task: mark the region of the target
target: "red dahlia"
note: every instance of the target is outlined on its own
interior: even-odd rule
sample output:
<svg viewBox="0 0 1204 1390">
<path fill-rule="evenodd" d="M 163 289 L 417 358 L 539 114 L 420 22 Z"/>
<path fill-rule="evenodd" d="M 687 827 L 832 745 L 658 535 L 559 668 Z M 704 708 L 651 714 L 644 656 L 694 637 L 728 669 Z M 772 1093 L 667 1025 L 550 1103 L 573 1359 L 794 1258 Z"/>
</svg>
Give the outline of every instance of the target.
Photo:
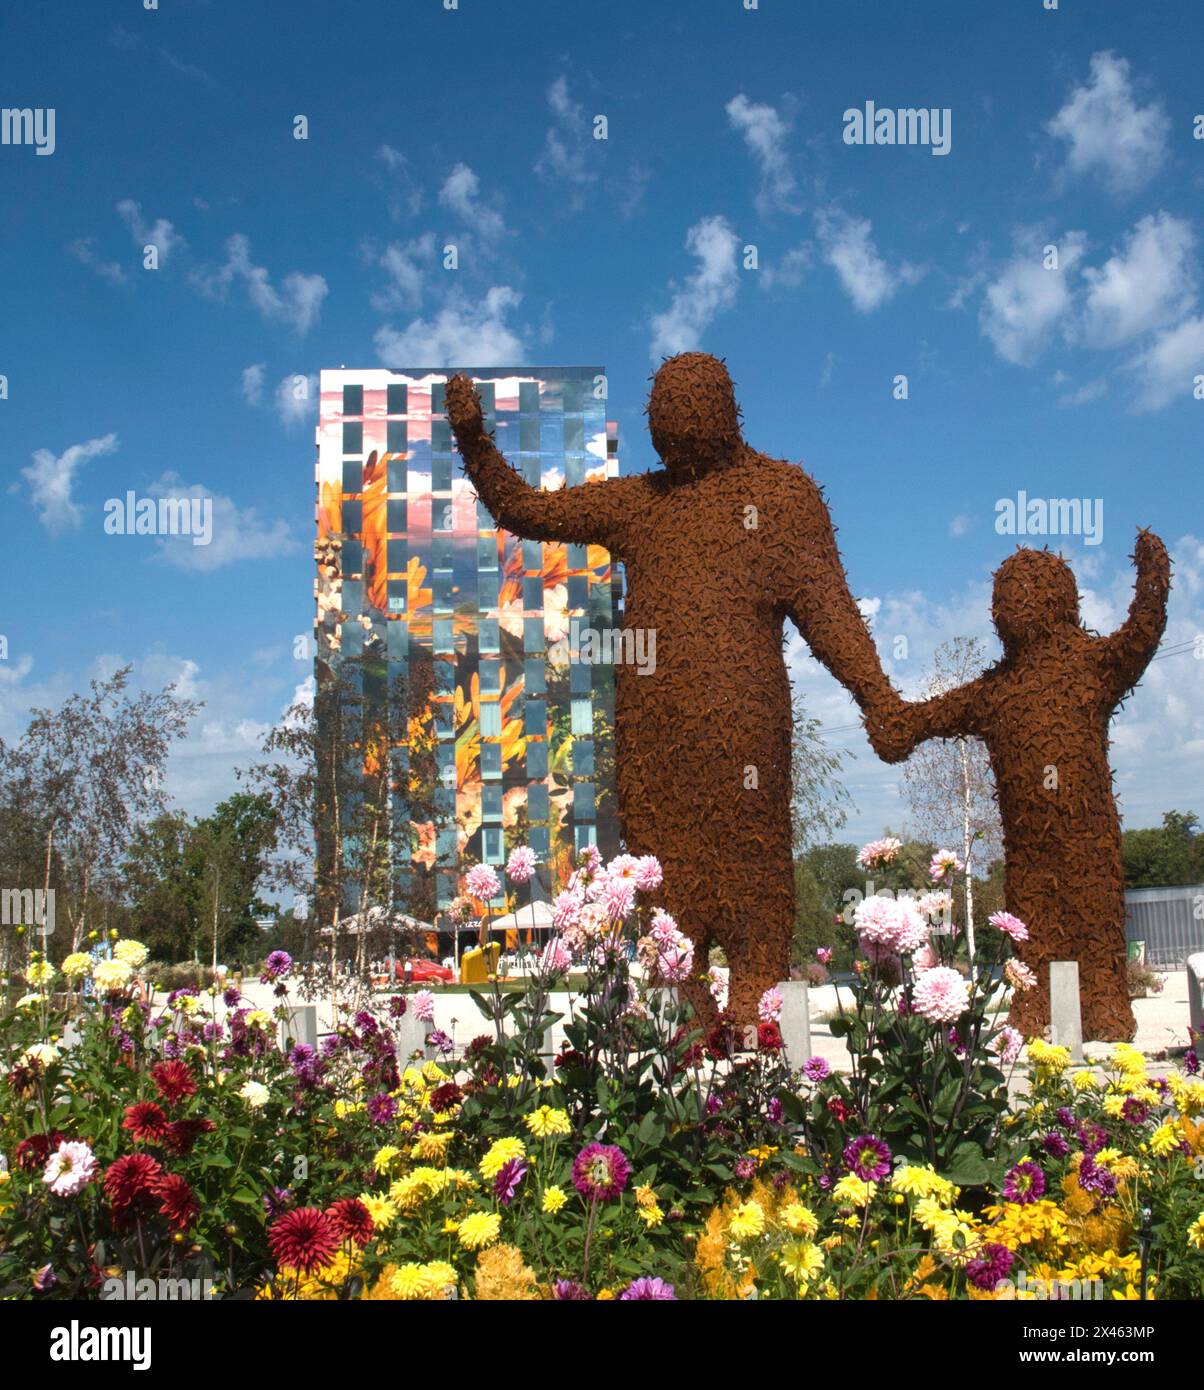
<svg viewBox="0 0 1204 1390">
<path fill-rule="evenodd" d="M 340 1234 L 335 1224 L 327 1214 L 315 1207 L 304 1207 L 287 1212 L 276 1218 L 268 1228 L 268 1241 L 278 1265 L 298 1270 L 309 1275 L 329 1262 L 340 1244 Z"/>
<path fill-rule="evenodd" d="M 188 1154 L 201 1134 L 212 1131 L 214 1127 L 212 1120 L 202 1117 L 187 1117 L 170 1123 L 163 1141 L 165 1149 L 173 1155 L 182 1156 Z"/>
<path fill-rule="evenodd" d="M 175 1104 L 183 1098 L 192 1096 L 197 1090 L 196 1082 L 188 1065 L 180 1060 L 170 1060 L 157 1063 L 151 1070 L 151 1075 L 161 1099 L 170 1106 Z"/>
<path fill-rule="evenodd" d="M 435 1089 L 430 1096 L 431 1109 L 436 1113 L 442 1113 L 461 1103 L 464 1098 L 464 1092 L 457 1084 L 449 1082 Z"/>
<path fill-rule="evenodd" d="M 114 1211 L 122 1211 L 132 1206 L 140 1199 L 148 1195 L 153 1195 L 153 1185 L 161 1173 L 160 1164 L 147 1154 L 135 1153 L 118 1158 L 107 1170 L 104 1180 L 104 1187 Z"/>
<path fill-rule="evenodd" d="M 763 1051 L 777 1051 L 783 1049 L 783 1039 L 778 1025 L 771 1021 L 758 1024 L 757 1034 L 758 1046 Z"/>
<path fill-rule="evenodd" d="M 169 1122 L 165 1113 L 158 1105 L 152 1102 L 144 1102 L 130 1105 L 126 1108 L 122 1126 L 128 1130 L 136 1143 L 159 1144 L 164 1140 L 169 1131 Z"/>
<path fill-rule="evenodd" d="M 350 1239 L 360 1246 L 365 1246 L 374 1231 L 374 1223 L 367 1209 L 358 1198 L 345 1198 L 334 1202 L 325 1213 L 337 1230 L 340 1239 Z"/>
<path fill-rule="evenodd" d="M 160 1213 L 167 1218 L 168 1224 L 177 1230 L 184 1231 L 193 1225 L 200 1211 L 200 1206 L 190 1186 L 181 1175 L 166 1174 L 157 1179 L 153 1186 L 154 1194 L 161 1199 Z"/>
</svg>

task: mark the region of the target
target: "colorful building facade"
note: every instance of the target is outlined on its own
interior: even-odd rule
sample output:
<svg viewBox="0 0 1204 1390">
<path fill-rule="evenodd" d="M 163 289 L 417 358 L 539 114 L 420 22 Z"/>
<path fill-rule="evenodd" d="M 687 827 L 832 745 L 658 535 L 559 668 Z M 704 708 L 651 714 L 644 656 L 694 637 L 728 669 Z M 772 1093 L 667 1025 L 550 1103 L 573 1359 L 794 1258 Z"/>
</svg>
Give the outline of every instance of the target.
<svg viewBox="0 0 1204 1390">
<path fill-rule="evenodd" d="M 421 718 L 437 762 L 436 820 L 414 826 L 413 863 L 397 872 L 435 872 L 437 908 L 446 908 L 457 894 L 457 867 L 476 860 L 500 866 L 517 838 L 531 845 L 550 870 L 542 880 L 555 886 L 576 850 L 592 843 L 613 854 L 618 838 L 613 775 L 613 668 L 571 660 L 569 628 L 607 629 L 621 625 L 621 585 L 610 555 L 601 547 L 524 541 L 498 529 L 463 474 L 443 407 L 444 371 L 323 370 L 317 442 L 317 672 L 343 669 L 383 680 L 422 679 L 430 688 Z M 618 474 L 617 427 L 606 420 L 605 377 L 600 367 L 470 370 L 500 449 L 532 486 L 552 489 Z M 404 795 L 395 793 L 394 817 L 409 817 Z"/>
</svg>

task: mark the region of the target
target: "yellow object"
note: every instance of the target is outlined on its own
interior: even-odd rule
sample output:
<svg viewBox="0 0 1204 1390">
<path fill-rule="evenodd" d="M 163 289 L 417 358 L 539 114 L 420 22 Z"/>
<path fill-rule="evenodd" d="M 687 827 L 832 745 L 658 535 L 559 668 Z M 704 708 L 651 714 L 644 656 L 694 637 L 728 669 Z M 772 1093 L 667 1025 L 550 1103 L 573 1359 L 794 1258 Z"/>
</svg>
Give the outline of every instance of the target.
<svg viewBox="0 0 1204 1390">
<path fill-rule="evenodd" d="M 462 955 L 460 965 L 460 982 L 464 984 L 486 984 L 489 975 L 496 974 L 501 949 L 499 943 L 492 942 L 485 948 L 472 948 Z"/>
</svg>

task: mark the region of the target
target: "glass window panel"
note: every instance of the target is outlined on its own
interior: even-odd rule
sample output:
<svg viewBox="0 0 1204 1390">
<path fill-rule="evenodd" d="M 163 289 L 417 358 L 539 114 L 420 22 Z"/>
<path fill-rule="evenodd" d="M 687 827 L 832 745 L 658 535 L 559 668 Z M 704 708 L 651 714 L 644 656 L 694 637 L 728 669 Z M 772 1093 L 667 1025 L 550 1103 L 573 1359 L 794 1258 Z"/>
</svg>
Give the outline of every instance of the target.
<svg viewBox="0 0 1204 1390">
<path fill-rule="evenodd" d="M 403 415 L 407 413 L 407 383 L 391 383 L 387 385 L 386 398 L 386 409 L 388 415 Z"/>
<path fill-rule="evenodd" d="M 529 786 L 527 792 L 528 814 L 530 821 L 536 821 L 547 820 L 550 813 L 549 790 L 545 783 L 537 783 Z"/>
<path fill-rule="evenodd" d="M 548 777 L 548 746 L 546 742 L 538 742 L 528 741 L 526 748 L 527 770 L 528 778 L 532 781 Z"/>
<path fill-rule="evenodd" d="M 542 617 L 524 618 L 523 622 L 524 632 L 524 652 L 529 653 L 545 650 L 545 640 L 544 621 Z"/>
<path fill-rule="evenodd" d="M 528 698 L 525 702 L 524 719 L 524 730 L 527 735 L 545 735 L 547 730 L 547 706 L 546 701 Z"/>
<path fill-rule="evenodd" d="M 542 578 L 523 577 L 523 609 L 541 611 L 543 606 L 544 590 Z"/>
<path fill-rule="evenodd" d="M 482 693 L 499 694 L 501 686 L 501 662 L 497 660 L 486 660 L 482 659 L 479 663 L 479 685 Z"/>
<path fill-rule="evenodd" d="M 482 738 L 500 738 L 502 731 L 501 710 L 500 703 L 493 701 L 483 701 L 480 705 L 480 730 Z"/>
<path fill-rule="evenodd" d="M 346 416 L 363 416 L 363 385 L 356 385 L 344 384 L 343 389 L 342 414 Z"/>
<path fill-rule="evenodd" d="M 348 499 L 342 502 L 342 524 L 344 533 L 349 534 L 362 532 L 362 502 Z"/>
<path fill-rule="evenodd" d="M 568 606 L 572 609 L 585 610 L 588 605 L 588 577 L 583 575 L 569 575 L 567 589 L 567 598 Z M 389 529 L 394 529 L 391 525 Z"/>
<path fill-rule="evenodd" d="M 529 845 L 541 862 L 546 861 L 550 854 L 550 832 L 547 826 L 531 826 L 529 830 Z"/>
<path fill-rule="evenodd" d="M 482 815 L 485 820 L 500 820 L 503 812 L 503 788 L 499 785 L 482 786 L 481 793 L 481 801 Z"/>
<path fill-rule="evenodd" d="M 499 637 L 499 621 L 495 618 L 481 618 L 479 624 L 479 634 L 478 639 L 479 649 L 482 654 L 495 655 L 500 654 Z"/>
<path fill-rule="evenodd" d="M 342 466 L 342 494 L 359 494 L 362 490 L 363 471 L 361 461 L 357 459 L 344 459 Z"/>
<path fill-rule="evenodd" d="M 408 489 L 406 459 L 398 457 L 393 457 L 388 460 L 387 469 L 387 491 L 394 493 L 405 493 Z"/>
<path fill-rule="evenodd" d="M 344 421 L 342 429 L 342 451 L 345 455 L 362 453 L 363 447 L 363 422 Z"/>
<path fill-rule="evenodd" d="M 501 757 L 502 751 L 500 743 L 481 743 L 480 748 L 480 765 L 483 778 L 500 779 L 502 772 L 502 766 Z"/>
<path fill-rule="evenodd" d="M 499 577 L 495 574 L 487 576 L 478 576 L 478 603 L 480 608 L 484 610 L 497 609 L 499 600 Z"/>
<path fill-rule="evenodd" d="M 546 662 L 541 659 L 527 659 L 524 664 L 524 687 L 527 695 L 541 695 L 546 693 Z"/>
<path fill-rule="evenodd" d="M 407 448 L 408 437 L 407 432 L 407 423 L 403 420 L 389 420 L 386 426 L 386 448 L 389 453 L 404 453 Z"/>
<path fill-rule="evenodd" d="M 592 735 L 593 730 L 592 715 L 592 705 L 590 699 L 581 697 L 572 697 L 571 702 L 571 731 L 574 736 L 585 735 Z"/>
<path fill-rule="evenodd" d="M 537 412 L 539 408 L 539 383 L 534 381 L 524 381 L 519 383 L 519 408 L 525 414 L 529 412 Z"/>
<path fill-rule="evenodd" d="M 573 788 L 573 815 L 575 820 L 592 820 L 595 816 L 595 788 L 592 782 L 576 783 Z"/>
<path fill-rule="evenodd" d="M 450 492 L 452 487 L 453 463 L 449 458 L 436 458 L 431 460 L 432 491 L 437 493 L 442 492 Z"/>
<path fill-rule="evenodd" d="M 570 665 L 570 692 L 575 695 L 589 694 L 592 687 L 592 667 L 579 661 L 573 661 Z"/>
<path fill-rule="evenodd" d="M 454 636 L 453 619 L 436 619 L 433 624 L 433 651 L 439 653 L 447 653 L 454 652 Z"/>
<path fill-rule="evenodd" d="M 478 537 L 477 546 L 477 564 L 479 572 L 496 572 L 498 568 L 497 543 L 496 538 L 492 535 Z"/>
<path fill-rule="evenodd" d="M 407 504 L 405 498 L 391 498 L 387 499 L 386 509 L 387 513 L 386 527 L 388 532 L 397 533 L 404 533 L 407 528 Z"/>
<path fill-rule="evenodd" d="M 571 751 L 573 771 L 575 775 L 592 777 L 595 769 L 594 746 L 592 740 L 588 738 L 578 738 L 573 741 Z"/>
</svg>

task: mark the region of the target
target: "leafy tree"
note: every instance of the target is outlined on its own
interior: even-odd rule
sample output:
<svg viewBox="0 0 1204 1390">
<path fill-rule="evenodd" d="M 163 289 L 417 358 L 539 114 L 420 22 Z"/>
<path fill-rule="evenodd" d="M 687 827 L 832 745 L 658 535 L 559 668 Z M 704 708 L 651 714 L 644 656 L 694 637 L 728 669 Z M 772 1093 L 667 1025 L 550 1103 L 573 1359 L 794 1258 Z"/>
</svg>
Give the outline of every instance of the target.
<svg viewBox="0 0 1204 1390">
<path fill-rule="evenodd" d="M 1204 882 L 1204 840 L 1197 815 L 1193 812 L 1182 813 L 1173 810 L 1164 813 L 1162 825 L 1157 828 L 1125 830 L 1122 835 L 1122 856 L 1127 887 L 1181 886 Z"/>
<path fill-rule="evenodd" d="M 791 811 L 794 855 L 798 857 L 815 844 L 828 840 L 846 824 L 849 809 L 856 809 L 847 790 L 837 778 L 846 758 L 853 755 L 847 750 L 833 749 L 825 742 L 819 721 L 809 715 L 798 691 L 792 692 L 793 727 L 791 776 L 792 780 Z"/>
</svg>

